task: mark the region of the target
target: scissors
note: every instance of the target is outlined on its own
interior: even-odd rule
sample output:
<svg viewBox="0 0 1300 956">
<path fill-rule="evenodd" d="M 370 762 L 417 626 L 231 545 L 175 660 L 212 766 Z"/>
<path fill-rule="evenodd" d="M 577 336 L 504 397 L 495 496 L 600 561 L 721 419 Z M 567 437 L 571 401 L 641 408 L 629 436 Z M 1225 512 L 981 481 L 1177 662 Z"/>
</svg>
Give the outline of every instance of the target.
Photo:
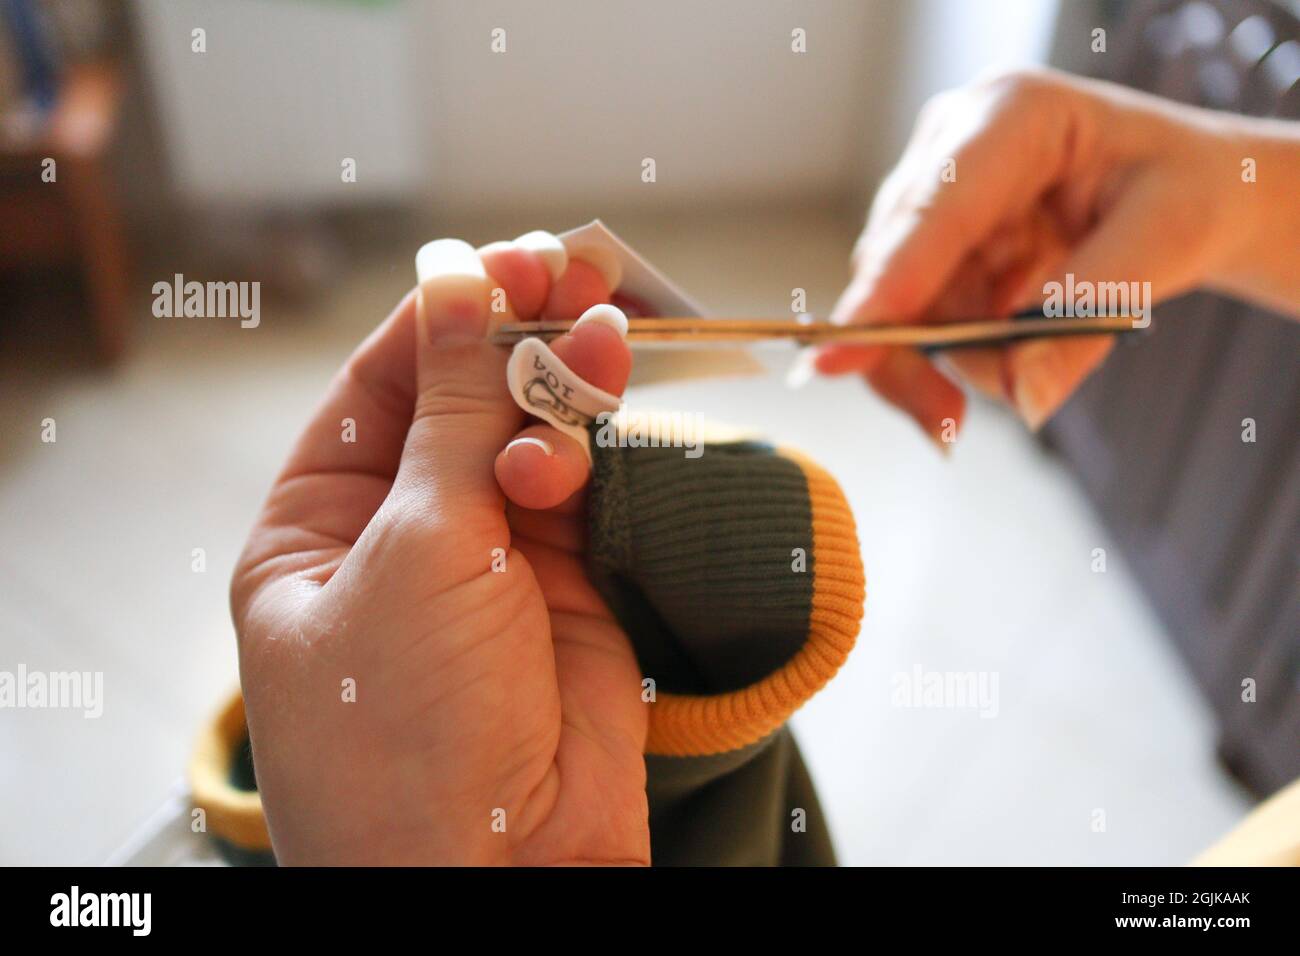
<svg viewBox="0 0 1300 956">
<path fill-rule="evenodd" d="M 629 319 L 627 340 L 634 344 L 693 346 L 713 346 L 784 340 L 806 345 L 837 343 L 879 346 L 912 346 L 928 352 L 1024 339 L 1065 336 L 1133 333 L 1145 329 L 1149 323 L 1144 317 L 1127 314 L 1068 318 L 1045 317 L 1039 312 L 1026 312 L 1008 319 L 990 319 L 932 324 L 835 325 L 824 321 L 793 321 L 770 318 L 731 318 L 663 317 Z M 549 340 L 569 332 L 575 322 L 549 320 L 545 321 L 506 323 L 498 326 L 489 339 L 495 344 L 511 345 L 529 336 Z"/>
</svg>

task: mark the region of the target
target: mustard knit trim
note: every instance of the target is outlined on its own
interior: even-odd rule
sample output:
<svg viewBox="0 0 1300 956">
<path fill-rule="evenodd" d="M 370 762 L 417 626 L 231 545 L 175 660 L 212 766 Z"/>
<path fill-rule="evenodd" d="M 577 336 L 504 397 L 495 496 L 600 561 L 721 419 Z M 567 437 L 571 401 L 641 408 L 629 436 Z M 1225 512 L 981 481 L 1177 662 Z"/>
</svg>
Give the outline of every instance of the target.
<svg viewBox="0 0 1300 956">
<path fill-rule="evenodd" d="M 259 792 L 238 790 L 230 782 L 230 774 L 236 751 L 247 731 L 243 698 L 237 691 L 201 733 L 190 761 L 188 772 L 193 806 L 205 812 L 208 831 L 242 848 L 254 850 L 266 850 L 272 848 L 264 817 Z"/>
<path fill-rule="evenodd" d="M 750 686 L 734 691 L 708 696 L 660 693 L 651 707 L 646 753 L 664 756 L 704 756 L 736 749 L 759 741 L 784 724 L 792 714 L 823 687 L 843 665 L 859 631 L 865 597 L 865 581 L 853 516 L 838 484 L 824 469 L 797 452 L 780 448 L 780 453 L 800 466 L 806 477 L 812 513 L 814 588 L 807 640 L 795 656 L 779 669 Z"/>
</svg>

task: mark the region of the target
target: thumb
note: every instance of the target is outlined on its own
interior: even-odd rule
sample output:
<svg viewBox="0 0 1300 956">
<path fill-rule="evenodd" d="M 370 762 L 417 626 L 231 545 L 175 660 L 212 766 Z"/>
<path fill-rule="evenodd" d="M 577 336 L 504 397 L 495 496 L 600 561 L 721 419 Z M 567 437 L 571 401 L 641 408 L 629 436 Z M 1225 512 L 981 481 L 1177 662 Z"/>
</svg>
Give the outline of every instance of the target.
<svg viewBox="0 0 1300 956">
<path fill-rule="evenodd" d="M 418 280 L 415 358 L 417 390 L 413 416 L 393 489 L 404 503 L 415 496 L 423 511 L 442 517 L 478 507 L 503 507 L 493 472 L 494 457 L 519 428 L 524 417 L 505 389 L 506 353 L 487 342 L 492 283 L 475 248 L 457 239 L 442 239 L 425 244 L 415 256 Z"/>
</svg>

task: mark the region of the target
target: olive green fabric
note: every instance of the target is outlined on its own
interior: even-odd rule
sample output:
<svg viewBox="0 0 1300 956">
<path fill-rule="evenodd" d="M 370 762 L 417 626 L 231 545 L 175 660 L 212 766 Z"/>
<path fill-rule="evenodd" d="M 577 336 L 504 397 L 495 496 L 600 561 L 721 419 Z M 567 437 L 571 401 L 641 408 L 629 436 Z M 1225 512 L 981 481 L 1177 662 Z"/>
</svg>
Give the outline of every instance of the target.
<svg viewBox="0 0 1300 956">
<path fill-rule="evenodd" d="M 681 448 L 595 448 L 589 507 L 589 562 L 592 579 L 626 630 L 645 672 L 661 689 L 681 693 L 716 693 L 741 688 L 780 668 L 798 651 L 807 636 L 814 578 L 811 507 L 804 474 L 795 462 L 777 455 L 770 446 L 752 441 L 708 445 L 699 458 L 686 458 Z M 805 573 L 791 573 L 797 554 L 806 556 Z"/>
<path fill-rule="evenodd" d="M 784 727 L 758 744 L 721 754 L 703 757 L 646 756 L 652 859 L 655 866 L 830 866 L 836 863 L 829 831 L 811 780 L 789 728 Z"/>
<path fill-rule="evenodd" d="M 590 495 L 588 553 L 592 580 L 629 636 L 645 676 L 654 678 L 656 693 L 713 694 L 745 687 L 784 665 L 807 640 L 814 578 L 811 505 L 803 469 L 768 446 L 757 442 L 709 444 L 700 458 L 687 459 L 680 448 L 595 447 Z M 789 729 L 783 728 L 752 745 L 716 755 L 693 757 L 647 756 L 652 860 L 657 865 L 834 865 L 833 847 L 812 784 Z M 806 573 L 791 573 L 796 553 L 806 556 Z"/>
</svg>

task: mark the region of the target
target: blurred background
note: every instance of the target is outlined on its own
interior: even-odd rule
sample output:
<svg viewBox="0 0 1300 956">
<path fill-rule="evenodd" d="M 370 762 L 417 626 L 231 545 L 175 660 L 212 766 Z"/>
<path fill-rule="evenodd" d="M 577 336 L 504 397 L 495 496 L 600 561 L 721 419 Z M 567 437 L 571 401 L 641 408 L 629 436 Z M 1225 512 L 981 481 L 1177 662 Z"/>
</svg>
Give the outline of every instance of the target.
<svg viewBox="0 0 1300 956">
<path fill-rule="evenodd" d="M 898 155 L 924 98 L 996 66 L 1045 62 L 1211 106 L 1261 114 L 1300 116 L 1300 2 L 1016 0 L 419 3 L 400 0 L 0 0 L 0 647 L 0 669 L 102 671 L 104 715 L 87 721 L 80 712 L 0 709 L 0 864 L 95 863 L 118 858 L 176 790 L 196 731 L 238 682 L 226 584 L 249 525 L 294 436 L 339 363 L 412 284 L 414 249 L 442 234 L 480 243 L 540 228 L 561 231 L 599 216 L 689 292 L 721 314 L 782 314 L 802 287 L 811 313 L 825 313 L 847 278 L 847 256 L 875 186 Z M 849 666 L 795 721 L 844 863 L 1181 864 L 1212 842 L 1263 796 L 1300 774 L 1300 622 L 1295 585 L 1300 493 L 1295 328 L 1234 303 L 1195 295 L 1156 310 L 1156 332 L 1114 358 L 1041 436 L 1030 436 L 1005 412 L 975 399 L 964 436 L 947 460 L 856 381 L 817 382 L 791 395 L 781 382 L 790 353 L 764 353 L 766 376 L 641 387 L 630 398 L 751 426 L 808 451 L 843 482 L 856 512 L 869 584 L 865 625 Z M 152 286 L 184 279 L 261 282 L 261 320 L 156 317 Z M 894 707 L 896 683 L 916 671 L 997 675 L 997 712 Z M 1241 443 L 1243 418 L 1256 419 L 1259 442 Z M 655 182 L 642 181 L 643 159 L 655 159 Z"/>
</svg>

